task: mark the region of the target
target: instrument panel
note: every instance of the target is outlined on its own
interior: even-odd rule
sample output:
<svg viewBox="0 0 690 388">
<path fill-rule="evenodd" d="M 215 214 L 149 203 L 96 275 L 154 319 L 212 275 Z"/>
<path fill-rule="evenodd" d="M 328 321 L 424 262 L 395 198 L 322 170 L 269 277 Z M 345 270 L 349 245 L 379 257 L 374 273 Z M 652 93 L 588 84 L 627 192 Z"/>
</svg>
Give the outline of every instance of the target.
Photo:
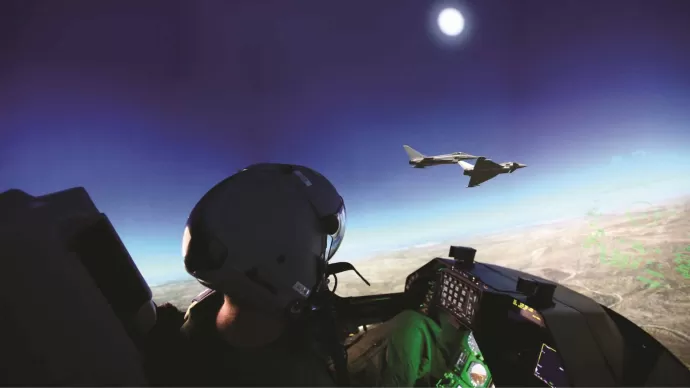
<svg viewBox="0 0 690 388">
<path fill-rule="evenodd" d="M 517 349 L 516 356 L 522 359 L 514 364 L 514 369 L 527 372 L 532 369 L 533 381 L 525 381 L 530 385 L 537 386 L 541 383 L 552 388 L 569 386 L 568 378 L 560 356 L 556 349 L 548 333 L 543 317 L 540 312 L 525 303 L 513 298 L 506 298 L 505 303 L 508 307 L 508 318 L 514 323 L 509 325 L 514 331 L 519 332 L 519 339 L 514 337 L 509 341 L 504 341 L 504 351 L 509 352 L 510 348 Z"/>
<path fill-rule="evenodd" d="M 439 278 L 437 282 L 435 296 L 435 303 L 436 307 L 449 313 L 467 328 L 471 328 L 478 308 L 482 293 L 481 283 L 475 278 L 461 271 L 446 269 L 442 269 L 439 274 Z"/>
<path fill-rule="evenodd" d="M 561 358 L 554 345 L 543 316 L 538 309 L 530 305 L 525 298 L 508 292 L 496 290 L 472 272 L 443 261 L 436 259 L 409 276 L 406 283 L 406 292 L 414 293 L 419 300 L 422 313 L 426 314 L 438 311 L 451 318 L 450 323 L 457 328 L 463 327 L 472 331 L 478 330 L 483 333 L 491 333 L 490 337 L 479 338 L 477 353 L 483 357 L 490 356 L 484 362 L 492 377 L 499 377 L 509 384 L 526 386 L 569 387 L 569 382 Z M 492 384 L 489 380 L 479 385 L 485 388 Z"/>
<path fill-rule="evenodd" d="M 503 361 L 509 365 L 513 375 L 517 372 L 521 377 L 515 376 L 514 382 L 522 381 L 522 385 L 557 387 L 569 387 L 569 382 L 561 358 L 556 350 L 548 333 L 544 318 L 537 309 L 509 295 L 493 292 L 479 278 L 457 268 L 444 268 L 438 270 L 433 292 L 433 304 L 436 309 L 449 314 L 461 325 L 472 330 L 476 324 L 483 326 L 495 324 L 513 328 L 510 330 L 501 330 L 500 326 L 495 328 L 506 337 L 500 340 Z M 486 322 L 483 317 L 481 322 L 476 320 L 480 305 L 492 311 L 486 311 L 493 322 Z M 513 357 L 517 358 L 513 361 L 509 361 Z M 490 363 L 487 368 L 492 368 Z M 481 300 L 488 297 L 486 301 Z"/>
<path fill-rule="evenodd" d="M 452 246 L 447 257 L 436 257 L 408 276 L 405 287 L 405 296 L 409 306 L 443 324 L 450 324 L 442 330 L 453 336 L 467 328 L 472 331 L 493 379 L 486 384 L 495 383 L 500 386 L 538 386 L 557 387 L 580 386 L 629 386 L 643 384 L 647 386 L 689 386 L 690 374 L 678 359 L 645 331 L 619 314 L 572 290 L 528 273 L 494 264 L 474 262 L 474 250 Z M 622 375 L 611 368 L 622 360 Z"/>
</svg>

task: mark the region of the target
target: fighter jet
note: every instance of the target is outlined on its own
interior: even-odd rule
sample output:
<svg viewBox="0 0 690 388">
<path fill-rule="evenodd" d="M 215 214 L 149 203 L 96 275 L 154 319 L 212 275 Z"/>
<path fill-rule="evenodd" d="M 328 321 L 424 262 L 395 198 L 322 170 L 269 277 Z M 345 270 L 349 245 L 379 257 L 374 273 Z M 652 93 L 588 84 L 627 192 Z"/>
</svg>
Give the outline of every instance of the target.
<svg viewBox="0 0 690 388">
<path fill-rule="evenodd" d="M 457 162 L 464 170 L 463 175 L 471 176 L 468 187 L 473 187 L 478 186 L 482 183 L 495 177 L 499 174 L 508 173 L 512 173 L 516 170 L 522 168 L 527 167 L 527 165 L 515 162 L 496 163 L 483 157 L 478 157 L 475 165 L 462 161 Z"/>
<path fill-rule="evenodd" d="M 446 154 L 433 156 L 426 156 L 407 145 L 403 145 L 403 146 L 409 157 L 409 164 L 415 168 L 423 168 L 437 165 L 448 164 L 455 164 L 462 160 L 476 159 L 479 157 L 461 152 L 455 152 L 450 154 Z"/>
</svg>

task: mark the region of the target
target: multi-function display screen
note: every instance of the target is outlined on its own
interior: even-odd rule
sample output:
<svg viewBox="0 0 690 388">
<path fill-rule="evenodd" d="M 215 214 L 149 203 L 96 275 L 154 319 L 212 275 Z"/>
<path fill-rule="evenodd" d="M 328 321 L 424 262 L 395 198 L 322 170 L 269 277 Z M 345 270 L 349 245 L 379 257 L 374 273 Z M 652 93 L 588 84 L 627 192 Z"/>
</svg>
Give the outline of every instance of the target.
<svg viewBox="0 0 690 388">
<path fill-rule="evenodd" d="M 480 289 L 475 285 L 457 275 L 450 271 L 442 271 L 437 291 L 437 303 L 439 307 L 449 312 L 454 316 L 462 323 L 468 327 L 471 327 L 481 294 Z"/>
<path fill-rule="evenodd" d="M 566 374 L 557 351 L 553 348 L 545 344 L 542 344 L 541 348 L 535 368 L 534 375 L 539 379 L 551 387 L 565 387 L 569 386 Z"/>
</svg>

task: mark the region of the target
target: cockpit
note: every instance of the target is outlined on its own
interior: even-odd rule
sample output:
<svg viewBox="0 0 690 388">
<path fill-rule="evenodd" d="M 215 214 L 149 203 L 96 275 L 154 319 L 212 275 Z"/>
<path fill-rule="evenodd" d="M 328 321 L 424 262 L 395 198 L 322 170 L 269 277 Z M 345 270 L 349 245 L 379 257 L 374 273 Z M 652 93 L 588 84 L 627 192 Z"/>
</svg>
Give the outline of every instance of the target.
<svg viewBox="0 0 690 388">
<path fill-rule="evenodd" d="M 518 271 L 490 264 L 474 262 L 475 249 L 464 247 L 451 247 L 449 258 L 435 258 L 408 276 L 403 293 L 347 298 L 349 307 L 342 310 L 354 318 L 361 312 L 359 324 L 373 321 L 378 316 L 383 322 L 402 309 L 415 309 L 438 322 L 442 328 L 442 336 L 456 335 L 456 345 L 446 372 L 440 377 L 436 386 L 482 388 L 507 386 L 554 387 L 599 386 L 690 386 L 690 370 L 655 339 L 626 318 L 588 298 L 561 285 Z"/>
</svg>

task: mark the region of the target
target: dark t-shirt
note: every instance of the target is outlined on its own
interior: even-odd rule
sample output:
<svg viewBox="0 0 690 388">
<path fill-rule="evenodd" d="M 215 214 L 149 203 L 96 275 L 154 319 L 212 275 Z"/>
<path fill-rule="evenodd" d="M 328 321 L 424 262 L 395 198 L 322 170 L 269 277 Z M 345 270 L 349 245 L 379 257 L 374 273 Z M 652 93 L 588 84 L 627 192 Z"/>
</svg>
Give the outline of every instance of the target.
<svg viewBox="0 0 690 388">
<path fill-rule="evenodd" d="M 216 329 L 216 316 L 223 303 L 223 296 L 218 293 L 212 293 L 190 307 L 184 324 L 181 329 L 183 336 L 187 338 L 190 348 L 190 359 L 188 363 L 193 370 L 194 379 L 190 383 L 201 386 L 334 386 L 334 382 L 328 370 L 326 362 L 312 351 L 306 337 L 303 341 L 293 333 L 287 332 L 280 338 L 269 345 L 257 348 L 233 348 L 221 339 Z"/>
</svg>

